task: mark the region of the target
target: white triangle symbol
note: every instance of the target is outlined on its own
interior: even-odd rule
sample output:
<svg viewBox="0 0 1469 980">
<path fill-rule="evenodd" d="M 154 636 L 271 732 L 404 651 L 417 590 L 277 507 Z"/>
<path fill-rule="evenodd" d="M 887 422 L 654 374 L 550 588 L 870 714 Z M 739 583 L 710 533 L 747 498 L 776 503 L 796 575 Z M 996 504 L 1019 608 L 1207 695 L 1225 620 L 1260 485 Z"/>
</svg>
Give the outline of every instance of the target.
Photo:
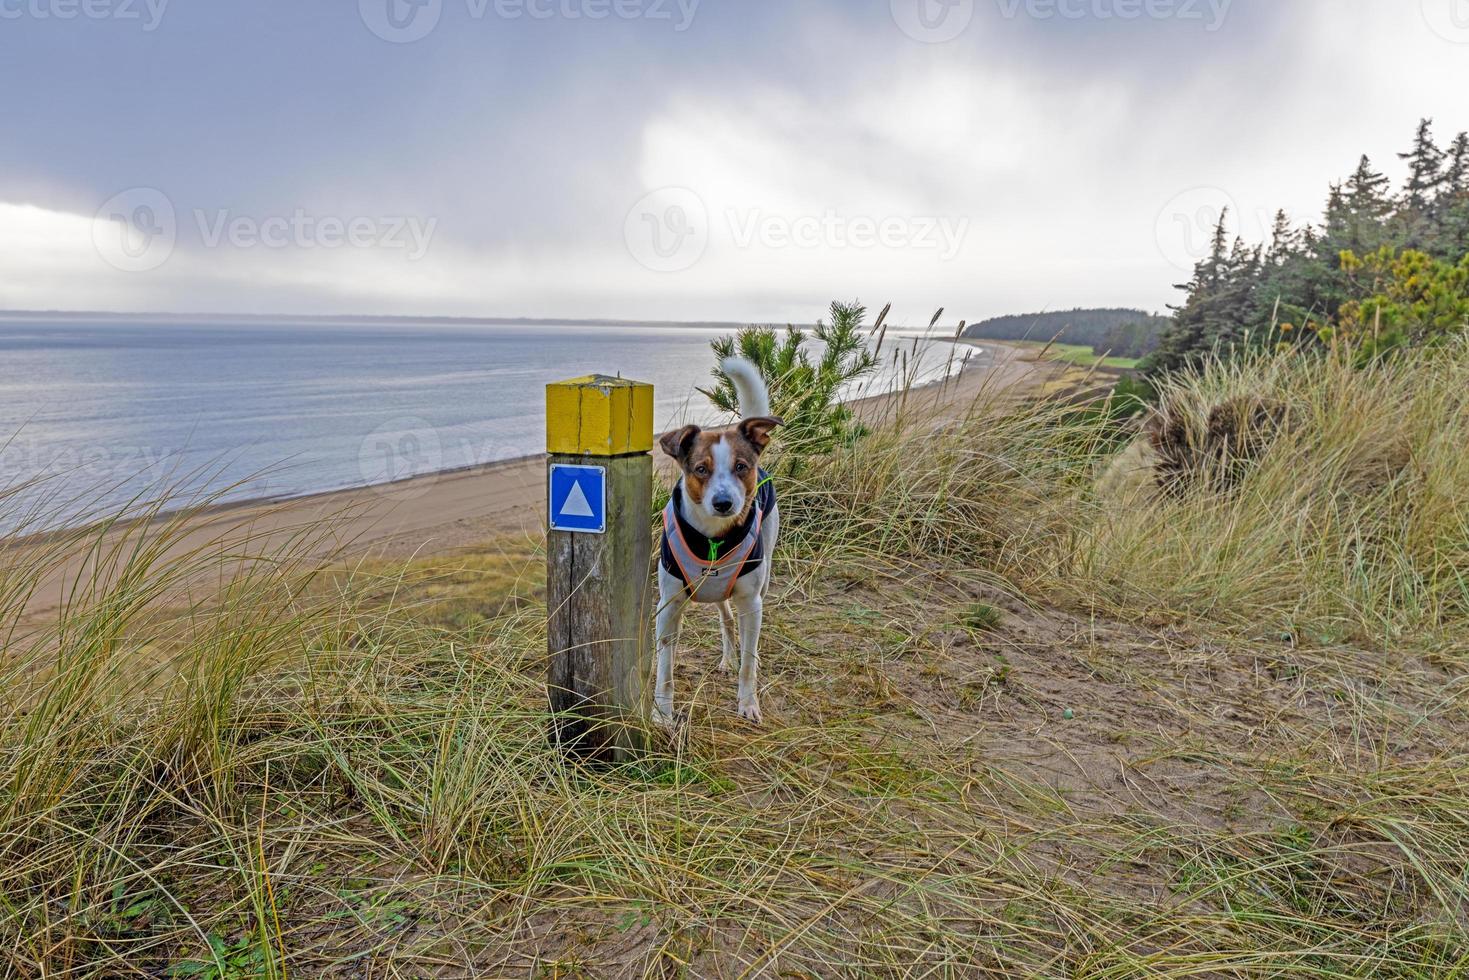
<svg viewBox="0 0 1469 980">
<path fill-rule="evenodd" d="M 590 518 L 595 516 L 587 498 L 581 487 L 579 482 L 574 482 L 572 491 L 567 497 L 560 512 L 560 516 Z"/>
</svg>

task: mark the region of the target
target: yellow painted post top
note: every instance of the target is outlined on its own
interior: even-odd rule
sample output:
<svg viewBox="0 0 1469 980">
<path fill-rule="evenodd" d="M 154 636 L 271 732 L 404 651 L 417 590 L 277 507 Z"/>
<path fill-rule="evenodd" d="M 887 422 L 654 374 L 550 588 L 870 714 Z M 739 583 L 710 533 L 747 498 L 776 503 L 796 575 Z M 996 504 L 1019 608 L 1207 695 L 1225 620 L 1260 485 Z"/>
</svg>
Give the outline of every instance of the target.
<svg viewBox="0 0 1469 980">
<path fill-rule="evenodd" d="M 547 385 L 547 449 L 550 454 L 614 456 L 652 451 L 653 442 L 653 386 L 645 383 L 602 375 L 591 375 Z"/>
</svg>

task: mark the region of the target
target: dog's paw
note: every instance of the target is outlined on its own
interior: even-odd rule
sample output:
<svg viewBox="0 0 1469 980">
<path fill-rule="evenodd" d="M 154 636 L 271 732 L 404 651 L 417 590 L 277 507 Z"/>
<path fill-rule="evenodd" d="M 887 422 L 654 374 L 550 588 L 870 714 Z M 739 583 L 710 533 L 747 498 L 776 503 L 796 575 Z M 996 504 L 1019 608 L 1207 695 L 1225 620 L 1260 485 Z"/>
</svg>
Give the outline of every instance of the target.
<svg viewBox="0 0 1469 980">
<path fill-rule="evenodd" d="M 650 730 L 650 737 L 657 743 L 676 751 L 686 748 L 690 737 L 690 718 L 687 710 L 680 710 L 672 712 L 659 712 L 655 710 L 652 715 L 653 724 Z"/>
<path fill-rule="evenodd" d="M 739 713 L 740 717 L 756 725 L 762 724 L 763 720 L 760 706 L 758 700 L 753 699 L 741 703 L 739 707 Z"/>
<path fill-rule="evenodd" d="M 736 669 L 737 663 L 734 657 L 727 655 L 723 655 L 718 665 L 718 670 L 723 673 L 731 673 Z"/>
</svg>

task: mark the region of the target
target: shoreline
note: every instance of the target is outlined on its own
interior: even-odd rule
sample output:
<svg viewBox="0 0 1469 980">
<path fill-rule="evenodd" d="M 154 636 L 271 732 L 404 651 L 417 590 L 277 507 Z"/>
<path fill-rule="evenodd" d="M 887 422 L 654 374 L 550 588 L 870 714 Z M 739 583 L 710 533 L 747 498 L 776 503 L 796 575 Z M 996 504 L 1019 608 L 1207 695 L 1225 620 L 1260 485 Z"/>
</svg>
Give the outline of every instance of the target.
<svg viewBox="0 0 1469 980">
<path fill-rule="evenodd" d="M 159 523 L 193 511 L 196 518 L 210 518 L 245 509 L 308 504 L 327 498 L 353 496 L 369 492 L 393 496 L 413 495 L 414 488 L 460 477 L 489 477 L 501 470 L 514 469 L 544 460 L 547 453 L 532 453 L 429 471 L 387 482 L 352 484 L 330 488 L 245 497 L 201 505 L 184 504 L 163 510 L 146 520 Z M 961 338 L 950 342 L 957 346 L 973 347 L 976 351 L 999 350 L 1008 352 L 1007 364 L 1026 352 L 1025 344 L 1007 341 Z M 925 396 L 956 383 L 963 373 L 977 370 L 994 371 L 997 365 L 974 365 L 945 379 L 931 381 L 914 387 L 905 392 L 908 398 L 938 402 Z M 868 406 L 887 405 L 903 396 L 903 392 L 880 392 L 848 400 L 844 403 L 861 413 Z M 78 530 L 73 528 L 38 532 L 13 538 L 0 534 L 0 544 L 8 545 L 34 542 Z"/>
<path fill-rule="evenodd" d="M 370 491 L 386 493 L 398 492 L 392 488 L 408 489 L 414 484 L 435 482 L 442 479 L 471 475 L 490 475 L 498 469 L 512 468 L 545 459 L 548 454 L 543 452 L 526 454 L 425 472 L 387 482 L 355 484 L 340 487 L 222 501 L 204 508 L 211 512 L 256 505 L 289 504 L 309 502 L 317 498 Z M 1026 351 L 1024 345 L 1005 341 L 959 339 L 953 344 L 969 346 L 982 353 L 987 348 L 1004 348 L 1013 352 L 1012 358 Z M 882 392 L 857 397 L 843 403 L 860 411 L 864 406 L 887 403 L 899 397 L 899 393 Z M 909 390 L 908 395 L 922 399 L 926 393 L 954 384 L 960 372 L 947 378 L 924 383 Z M 992 364 L 981 367 L 987 371 L 995 370 Z M 963 370 L 979 370 L 980 365 Z"/>
<path fill-rule="evenodd" d="M 125 523 L 107 534 L 125 535 L 143 523 L 154 528 L 175 525 L 170 549 L 210 549 L 226 544 L 245 561 L 247 555 L 267 555 L 306 538 L 310 558 L 326 560 L 360 559 L 397 560 L 456 553 L 476 544 L 516 536 L 533 542 L 545 531 L 545 453 L 538 453 L 411 476 L 394 482 L 179 507 Z M 897 414 L 920 412 L 939 421 L 962 417 L 982 396 L 1013 388 L 1034 389 L 1039 366 L 1022 347 L 1001 342 L 960 339 L 954 346 L 980 348 L 982 356 L 951 377 L 902 392 L 885 392 L 847 402 L 859 416 L 875 425 Z M 77 568 L 76 561 L 63 561 L 31 597 L 28 613 L 39 618 L 58 609 L 64 602 L 65 584 Z M 5 549 L 41 547 L 68 535 L 92 542 L 96 536 L 75 528 L 0 540 Z M 673 468 L 655 451 L 659 478 L 669 479 Z"/>
</svg>

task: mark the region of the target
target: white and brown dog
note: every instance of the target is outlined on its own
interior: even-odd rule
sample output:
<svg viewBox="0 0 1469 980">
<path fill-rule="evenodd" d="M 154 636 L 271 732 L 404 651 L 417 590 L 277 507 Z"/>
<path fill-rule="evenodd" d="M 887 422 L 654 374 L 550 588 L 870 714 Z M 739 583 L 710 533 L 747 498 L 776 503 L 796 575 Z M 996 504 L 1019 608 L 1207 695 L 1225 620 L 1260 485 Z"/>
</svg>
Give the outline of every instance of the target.
<svg viewBox="0 0 1469 980">
<path fill-rule="evenodd" d="M 771 478 L 759 468 L 759 458 L 781 420 L 771 417 L 768 390 L 755 365 L 741 358 L 727 358 L 720 366 L 734 385 L 743 420 L 730 428 L 707 431 L 691 425 L 662 436 L 661 449 L 677 461 L 683 473 L 664 512 L 664 530 L 659 571 L 660 605 L 656 621 L 657 660 L 654 719 L 666 725 L 673 723 L 672 664 L 683 614 L 689 601 L 717 604 L 721 620 L 722 648 L 721 670 L 730 671 L 739 660 L 738 704 L 740 716 L 756 724 L 762 720 L 758 696 L 759 643 L 765 595 L 771 579 L 771 560 L 780 525 Z"/>
</svg>

